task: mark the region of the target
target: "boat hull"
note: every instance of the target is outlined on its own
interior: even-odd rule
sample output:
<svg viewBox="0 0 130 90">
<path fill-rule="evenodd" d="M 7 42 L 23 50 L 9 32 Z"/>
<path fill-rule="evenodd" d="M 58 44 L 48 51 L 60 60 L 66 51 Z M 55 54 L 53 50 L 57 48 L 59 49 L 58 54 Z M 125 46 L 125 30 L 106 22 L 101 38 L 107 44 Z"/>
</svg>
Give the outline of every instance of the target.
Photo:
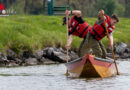
<svg viewBox="0 0 130 90">
<path fill-rule="evenodd" d="M 110 77 L 116 75 L 116 70 L 114 62 L 114 60 L 110 59 L 103 59 L 95 57 L 92 55 L 85 55 L 84 57 L 77 59 L 73 61 L 67 63 L 66 65 L 69 75 L 69 76 L 74 77 L 87 77 L 85 78 L 94 77 Z"/>
</svg>

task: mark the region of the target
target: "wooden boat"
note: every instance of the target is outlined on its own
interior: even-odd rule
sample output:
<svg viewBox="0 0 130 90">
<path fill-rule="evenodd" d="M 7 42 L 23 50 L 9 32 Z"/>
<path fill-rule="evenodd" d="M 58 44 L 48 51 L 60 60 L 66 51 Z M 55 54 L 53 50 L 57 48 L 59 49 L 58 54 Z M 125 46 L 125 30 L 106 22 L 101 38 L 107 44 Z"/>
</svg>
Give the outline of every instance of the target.
<svg viewBox="0 0 130 90">
<path fill-rule="evenodd" d="M 76 60 L 71 61 L 66 64 L 66 65 L 68 72 L 69 76 L 72 77 L 83 77 L 87 78 L 94 77 L 110 77 L 116 75 L 116 70 L 114 60 L 109 58 L 105 59 L 99 58 L 92 55 L 85 55 L 84 57 L 76 59 Z"/>
</svg>

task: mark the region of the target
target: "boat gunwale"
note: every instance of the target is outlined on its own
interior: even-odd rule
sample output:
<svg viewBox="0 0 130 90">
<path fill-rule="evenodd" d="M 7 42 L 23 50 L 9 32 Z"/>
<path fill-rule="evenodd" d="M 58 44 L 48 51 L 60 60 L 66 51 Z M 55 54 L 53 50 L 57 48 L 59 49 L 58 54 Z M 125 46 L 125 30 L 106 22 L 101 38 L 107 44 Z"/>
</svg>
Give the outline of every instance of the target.
<svg viewBox="0 0 130 90">
<path fill-rule="evenodd" d="M 101 58 L 97 57 L 94 57 L 94 60 L 101 61 L 101 62 L 114 63 L 114 60 L 110 58 L 107 57 L 106 59 Z M 80 57 L 67 63 L 66 64 L 66 65 L 75 63 L 81 61 L 83 58 L 84 57 Z"/>
<path fill-rule="evenodd" d="M 66 65 L 71 64 L 78 62 L 82 60 L 82 57 L 81 57 L 79 58 L 78 58 L 67 63 L 66 64 Z"/>
<path fill-rule="evenodd" d="M 110 63 L 114 63 L 114 60 L 110 58 L 102 59 L 104 58 L 95 57 L 94 60 L 96 60 L 105 62 Z"/>
</svg>

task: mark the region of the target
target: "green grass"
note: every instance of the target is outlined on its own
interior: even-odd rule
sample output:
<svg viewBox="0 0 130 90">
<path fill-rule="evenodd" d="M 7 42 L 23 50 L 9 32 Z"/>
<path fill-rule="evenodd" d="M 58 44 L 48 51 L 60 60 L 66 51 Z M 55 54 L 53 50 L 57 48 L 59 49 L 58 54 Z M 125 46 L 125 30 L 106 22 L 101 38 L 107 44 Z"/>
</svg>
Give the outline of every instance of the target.
<svg viewBox="0 0 130 90">
<path fill-rule="evenodd" d="M 65 48 L 64 47 L 66 43 L 66 26 L 62 26 L 62 17 L 60 16 L 44 16 L 40 15 L 36 16 L 20 16 L 16 15 L 18 16 L 0 17 L 0 51 L 7 50 L 5 49 L 10 48 L 17 52 L 19 52 L 20 49 L 24 48 L 33 50 L 40 49 L 50 46 L 61 47 Z M 116 25 L 116 28 L 114 34 L 114 39 L 115 43 L 118 42 L 124 42 L 128 44 L 130 44 L 130 23 L 130 18 L 120 18 L 120 22 Z M 72 49 L 74 49 L 78 48 L 79 45 L 82 40 L 82 39 L 75 37 L 74 38 L 72 45 Z M 96 20 L 96 18 L 85 18 L 86 21 L 91 25 L 93 25 Z M 103 43 L 106 45 L 108 45 L 108 41 L 106 37 L 104 40 L 103 38 Z"/>
</svg>

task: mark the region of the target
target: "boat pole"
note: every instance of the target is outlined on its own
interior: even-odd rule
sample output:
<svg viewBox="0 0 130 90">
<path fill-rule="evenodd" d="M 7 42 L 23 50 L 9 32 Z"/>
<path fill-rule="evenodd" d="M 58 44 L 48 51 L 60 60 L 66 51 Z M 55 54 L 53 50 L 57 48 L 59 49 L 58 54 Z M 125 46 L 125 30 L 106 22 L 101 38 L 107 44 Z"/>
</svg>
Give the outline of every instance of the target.
<svg viewBox="0 0 130 90">
<path fill-rule="evenodd" d="M 68 26 L 68 15 L 66 15 L 66 39 L 68 43 L 68 29 L 69 31 Z M 68 48 L 67 46 L 66 55 L 66 63 L 68 63 Z M 67 77 L 69 74 L 67 69 L 66 74 Z M 67 12 L 67 9 L 66 10 Z"/>
<path fill-rule="evenodd" d="M 105 26 L 106 32 L 109 42 L 109 43 L 111 47 L 112 54 L 114 61 L 117 73 L 118 76 L 119 74 L 117 64 L 115 58 L 113 48 L 113 46 L 112 46 L 110 38 L 108 34 L 109 34 L 108 31 L 108 29 L 104 18 L 104 14 L 102 18 L 103 19 Z"/>
</svg>

